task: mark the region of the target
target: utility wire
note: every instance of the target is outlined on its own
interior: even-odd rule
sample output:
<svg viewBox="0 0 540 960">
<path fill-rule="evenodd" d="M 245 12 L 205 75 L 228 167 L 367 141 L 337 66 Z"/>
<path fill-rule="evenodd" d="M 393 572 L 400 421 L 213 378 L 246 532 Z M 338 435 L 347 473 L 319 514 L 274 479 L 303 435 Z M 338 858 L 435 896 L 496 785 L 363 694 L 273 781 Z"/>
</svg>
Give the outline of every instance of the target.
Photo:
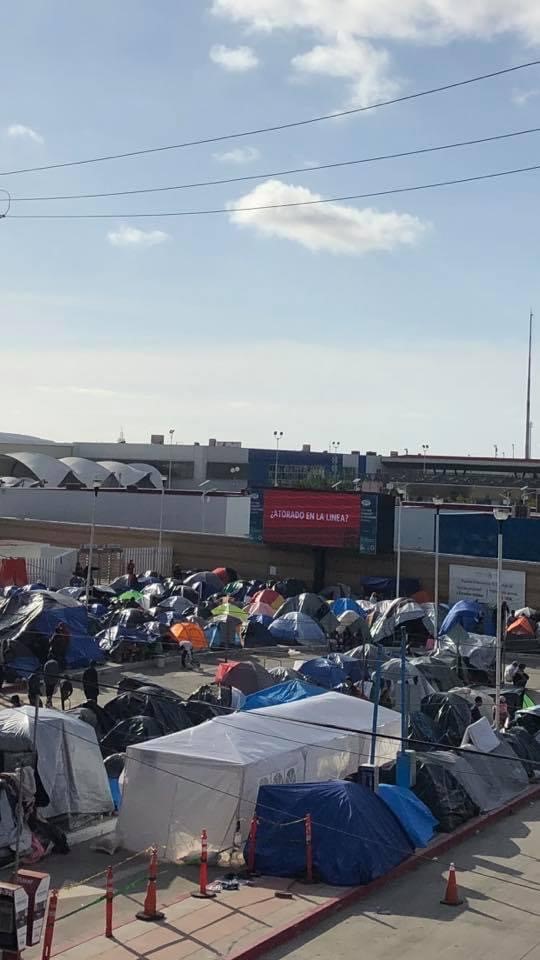
<svg viewBox="0 0 540 960">
<path fill-rule="evenodd" d="M 72 161 L 66 161 L 26 168 L 15 169 L 1 172 L 0 176 L 8 176 L 78 166 L 112 160 L 123 159 L 191 147 L 215 143 L 294 128 L 361 113 L 382 107 L 401 103 L 473 84 L 478 82 L 513 73 L 531 67 L 540 65 L 540 60 L 534 60 L 469 78 L 442 85 L 425 90 L 368 105 L 305 119 L 216 136 L 209 137 L 160 146 Z"/>
<path fill-rule="evenodd" d="M 75 220 L 132 219 L 188 217 L 223 214 L 246 213 L 274 209 L 306 207 L 324 204 L 388 196 L 488 180 L 539 170 L 540 164 L 527 166 L 461 178 L 420 184 L 371 192 L 310 200 L 248 206 L 235 206 L 190 210 L 129 213 L 124 212 L 84 214 L 11 214 L 4 219 L 53 220 Z"/>
<path fill-rule="evenodd" d="M 504 140 L 540 132 L 540 127 L 530 128 L 486 137 L 454 142 L 387 154 L 377 155 L 356 159 L 332 162 L 306 167 L 305 166 L 276 171 L 232 177 L 191 182 L 174 185 L 103 192 L 56 195 L 11 197 L 11 202 L 54 201 L 104 198 L 139 195 L 232 184 L 302 173 L 309 174 L 323 170 L 340 168 L 362 164 L 409 157 Z"/>
</svg>

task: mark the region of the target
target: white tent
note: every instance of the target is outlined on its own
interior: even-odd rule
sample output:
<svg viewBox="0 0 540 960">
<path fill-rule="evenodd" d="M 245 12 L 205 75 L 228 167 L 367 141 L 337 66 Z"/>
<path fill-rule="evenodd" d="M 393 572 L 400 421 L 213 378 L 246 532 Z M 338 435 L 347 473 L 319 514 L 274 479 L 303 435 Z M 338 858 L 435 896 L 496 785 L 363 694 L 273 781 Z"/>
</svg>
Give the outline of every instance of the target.
<svg viewBox="0 0 540 960">
<path fill-rule="evenodd" d="M 107 776 L 94 729 L 88 724 L 68 714 L 51 709 L 39 709 L 37 737 L 38 771 L 44 787 L 50 799 L 50 803 L 42 812 L 45 817 L 50 818 L 63 815 L 111 814 L 114 808 Z M 0 735 L 4 744 L 9 743 L 12 736 L 15 750 L 17 742 L 33 742 L 35 708 L 26 706 L 18 709 L 1 710 L 0 715 Z"/>
<path fill-rule="evenodd" d="M 329 693 L 307 700 L 213 719 L 197 727 L 128 748 L 119 831 L 121 842 L 132 851 L 156 844 L 162 857 L 174 861 L 200 851 L 200 831 L 207 829 L 210 849 L 221 850 L 231 847 L 237 819 L 241 821 L 242 836 L 246 839 L 260 784 L 321 781 L 347 776 L 369 759 L 373 704 L 339 694 Z M 400 715 L 380 707 L 378 722 L 378 734 L 400 735 Z M 399 742 L 377 739 L 378 763 L 395 756 Z M 319 722 L 334 725 L 338 730 L 314 725 Z"/>
</svg>

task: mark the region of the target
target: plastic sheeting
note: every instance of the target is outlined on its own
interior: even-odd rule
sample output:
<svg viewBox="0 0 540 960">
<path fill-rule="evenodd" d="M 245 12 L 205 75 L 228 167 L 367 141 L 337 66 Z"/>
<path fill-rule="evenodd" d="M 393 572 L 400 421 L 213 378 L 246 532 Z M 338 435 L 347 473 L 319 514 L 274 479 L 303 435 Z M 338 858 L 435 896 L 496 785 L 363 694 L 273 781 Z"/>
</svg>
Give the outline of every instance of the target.
<svg viewBox="0 0 540 960">
<path fill-rule="evenodd" d="M 439 830 L 443 832 L 451 832 L 464 823 L 478 814 L 479 810 L 467 791 L 456 778 L 452 770 L 436 760 L 441 756 L 440 750 L 428 753 L 417 753 L 416 783 L 413 789 L 414 793 L 430 810 L 439 823 Z M 455 754 L 446 754 L 454 759 Z"/>
<path fill-rule="evenodd" d="M 305 873 L 306 859 L 304 817 L 308 812 L 312 818 L 312 847 L 314 872 L 324 883 L 347 886 L 368 883 L 383 875 L 412 854 L 413 846 L 398 820 L 378 795 L 360 785 L 342 781 L 260 786 L 256 810 L 259 821 L 257 833 L 255 868 L 263 874 L 284 877 L 296 877 Z"/>
<path fill-rule="evenodd" d="M 73 669 L 88 665 L 91 660 L 103 662 L 104 656 L 95 639 L 88 633 L 88 614 L 85 606 L 70 598 L 47 591 L 40 591 L 11 597 L 0 606 L 0 641 L 2 658 L 13 670 L 27 676 L 30 657 L 32 670 L 47 659 L 50 639 L 61 622 L 65 623 L 69 631 L 70 639 L 66 655 L 66 668 Z"/>
<path fill-rule="evenodd" d="M 377 794 L 386 804 L 397 818 L 414 847 L 425 847 L 434 836 L 438 822 L 429 809 L 412 791 L 398 786 L 380 783 Z"/>
<path fill-rule="evenodd" d="M 280 618 L 289 613 L 299 613 L 304 614 L 315 620 L 326 633 L 330 633 L 337 629 L 338 625 L 338 620 L 328 605 L 319 595 L 311 593 L 302 593 L 298 596 L 288 598 L 276 612 L 276 618 Z"/>
<path fill-rule="evenodd" d="M 281 704 L 323 694 L 327 691 L 312 684 L 302 682 L 298 680 L 291 680 L 276 685 L 248 696 L 242 707 L 242 711 L 248 711 Z"/>
<path fill-rule="evenodd" d="M 455 694 L 449 693 L 445 694 L 435 693 L 422 700 L 421 710 L 434 721 L 437 732 L 439 742 L 458 747 L 462 742 L 465 731 L 471 723 L 471 709 L 467 700 Z"/>
</svg>

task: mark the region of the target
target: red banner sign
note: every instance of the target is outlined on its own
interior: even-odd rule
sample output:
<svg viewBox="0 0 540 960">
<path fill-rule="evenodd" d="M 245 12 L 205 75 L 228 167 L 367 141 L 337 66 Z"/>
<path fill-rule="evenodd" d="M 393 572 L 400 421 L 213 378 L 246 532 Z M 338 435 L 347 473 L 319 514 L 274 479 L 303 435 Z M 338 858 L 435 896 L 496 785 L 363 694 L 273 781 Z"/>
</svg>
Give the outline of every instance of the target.
<svg viewBox="0 0 540 960">
<path fill-rule="evenodd" d="M 263 540 L 270 542 L 348 548 L 358 549 L 360 524 L 361 499 L 359 495 L 293 490 L 275 490 L 265 490 L 264 500 Z"/>
</svg>

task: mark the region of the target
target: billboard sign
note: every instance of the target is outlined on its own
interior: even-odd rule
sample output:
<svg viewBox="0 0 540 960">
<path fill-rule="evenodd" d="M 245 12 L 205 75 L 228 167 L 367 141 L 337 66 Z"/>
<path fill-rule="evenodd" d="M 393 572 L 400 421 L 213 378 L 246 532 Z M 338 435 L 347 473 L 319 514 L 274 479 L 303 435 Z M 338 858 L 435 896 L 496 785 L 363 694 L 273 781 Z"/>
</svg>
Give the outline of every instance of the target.
<svg viewBox="0 0 540 960">
<path fill-rule="evenodd" d="M 471 566 L 449 564 L 449 602 L 453 603 L 464 599 L 474 600 L 491 605 L 496 605 L 497 599 L 497 573 L 495 569 Z M 502 599 L 507 602 L 510 608 L 514 610 L 524 607 L 526 601 L 525 597 L 526 577 L 525 572 L 502 569 L 501 590 Z"/>
<path fill-rule="evenodd" d="M 360 529 L 361 497 L 355 494 L 298 490 L 273 489 L 265 491 L 264 500 L 263 535 L 264 542 L 358 549 Z"/>
<path fill-rule="evenodd" d="M 367 554 L 373 554 L 377 553 L 378 534 L 378 506 L 379 498 L 377 494 L 367 494 L 363 493 L 361 499 L 361 518 L 359 547 L 360 553 Z"/>
</svg>

